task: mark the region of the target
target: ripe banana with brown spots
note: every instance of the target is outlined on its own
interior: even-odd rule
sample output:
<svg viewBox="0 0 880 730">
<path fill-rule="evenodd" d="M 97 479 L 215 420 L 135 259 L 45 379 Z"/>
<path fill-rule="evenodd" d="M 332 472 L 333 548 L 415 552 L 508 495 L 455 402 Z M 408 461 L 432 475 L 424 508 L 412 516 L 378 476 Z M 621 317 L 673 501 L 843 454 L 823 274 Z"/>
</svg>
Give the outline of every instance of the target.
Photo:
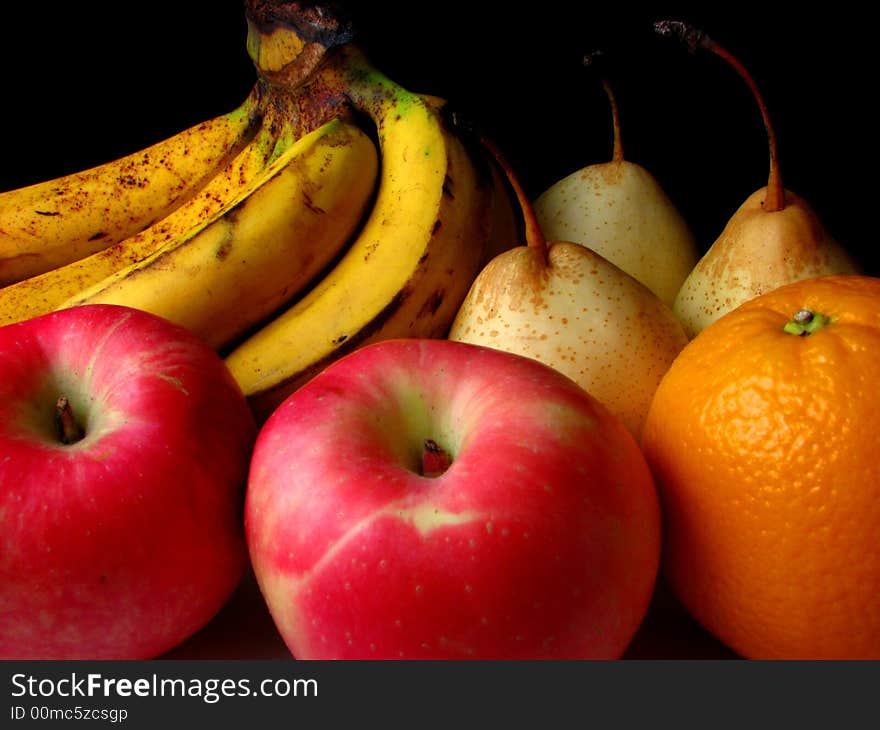
<svg viewBox="0 0 880 730">
<path fill-rule="evenodd" d="M 374 193 L 378 170 L 377 150 L 371 138 L 342 115 L 297 140 L 272 161 L 261 184 L 234 207 L 189 238 L 174 241 L 143 260 L 117 272 L 61 306 L 66 307 L 92 303 L 114 303 L 148 311 L 185 326 L 219 350 L 267 318 L 305 289 L 345 248 L 358 227 Z"/>
<path fill-rule="evenodd" d="M 396 337 L 444 337 L 483 260 L 490 231 L 492 190 L 488 171 L 483 175 L 459 137 L 445 124 L 435 101 L 405 90 L 375 69 L 355 46 L 342 46 L 321 71 L 321 83 L 341 90 L 352 105 L 373 120 L 378 137 L 381 165 L 378 195 L 363 228 L 339 262 L 299 299 L 232 350 L 225 360 L 260 418 L 265 417 L 287 395 L 335 359 L 369 342 Z M 286 29 L 276 28 L 274 38 Z"/>
<path fill-rule="evenodd" d="M 259 126 L 261 94 L 257 85 L 238 108 L 184 130 L 149 147 L 99 166 L 28 186 L 0 193 L 0 286 L 11 284 L 78 260 L 136 234 L 158 220 L 165 217 L 194 196 L 250 142 Z"/>
<path fill-rule="evenodd" d="M 191 237 L 243 200 L 271 175 L 270 164 L 294 144 L 296 132 L 289 122 L 291 110 L 280 104 L 270 104 L 265 110 L 259 130 L 247 145 L 193 197 L 170 214 L 137 234 L 78 260 L 0 289 L 0 326 L 20 321 L 50 312 L 121 270 L 134 265 L 152 255 L 159 249 Z"/>
</svg>

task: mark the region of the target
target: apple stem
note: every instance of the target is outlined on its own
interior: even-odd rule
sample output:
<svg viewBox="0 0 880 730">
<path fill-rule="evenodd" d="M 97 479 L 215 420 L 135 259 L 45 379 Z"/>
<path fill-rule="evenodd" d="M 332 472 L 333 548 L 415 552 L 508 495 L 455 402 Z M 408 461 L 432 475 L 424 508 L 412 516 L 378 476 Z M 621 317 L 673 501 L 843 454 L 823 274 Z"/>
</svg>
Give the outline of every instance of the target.
<svg viewBox="0 0 880 730">
<path fill-rule="evenodd" d="M 615 95 L 610 83 L 605 75 L 599 74 L 600 81 L 608 99 L 610 106 L 612 119 L 613 141 L 612 162 L 620 162 L 624 161 L 624 152 L 622 142 L 620 121 L 618 107 Z M 583 62 L 586 67 L 595 67 L 597 59 L 603 56 L 602 51 L 595 51 L 584 56 Z"/>
<path fill-rule="evenodd" d="M 55 420 L 58 437 L 62 444 L 68 445 L 76 442 L 83 438 L 84 432 L 77 421 L 74 414 L 68 398 L 62 395 L 57 399 L 55 407 Z"/>
<path fill-rule="evenodd" d="M 484 147 L 490 152 L 505 174 L 515 194 L 524 218 L 524 230 L 527 247 L 534 249 L 540 253 L 545 263 L 549 263 L 549 253 L 546 239 L 541 229 L 534 209 L 517 176 L 508 161 L 495 143 L 485 135 L 481 135 L 480 140 Z"/>
<path fill-rule="evenodd" d="M 433 439 L 425 439 L 422 457 L 421 473 L 424 477 L 437 477 L 444 473 L 449 467 L 451 463 L 451 459 L 449 453 L 443 449 Z"/>
<path fill-rule="evenodd" d="M 770 166 L 764 210 L 768 212 L 780 211 L 785 207 L 784 192 L 778 160 L 776 137 L 766 105 L 755 81 L 744 65 L 730 52 L 703 32 L 681 21 L 659 21 L 654 24 L 655 31 L 664 36 L 674 36 L 686 43 L 692 53 L 699 48 L 707 50 L 722 58 L 745 80 L 759 106 L 768 140 Z"/>
</svg>

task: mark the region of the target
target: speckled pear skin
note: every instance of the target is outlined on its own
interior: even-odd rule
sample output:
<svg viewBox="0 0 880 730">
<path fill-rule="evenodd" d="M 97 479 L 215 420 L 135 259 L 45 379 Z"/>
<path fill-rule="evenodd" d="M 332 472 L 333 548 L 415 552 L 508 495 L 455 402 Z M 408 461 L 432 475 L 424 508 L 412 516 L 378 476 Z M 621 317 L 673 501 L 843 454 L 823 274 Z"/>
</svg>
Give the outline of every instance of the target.
<svg viewBox="0 0 880 730">
<path fill-rule="evenodd" d="M 861 267 L 831 236 L 807 202 L 795 193 L 785 190 L 785 205 L 781 210 L 769 211 L 764 209 L 767 190 L 765 186 L 752 194 L 733 215 L 717 239 L 688 276 L 677 295 L 673 308 L 690 338 L 720 317 L 746 301 L 785 284 L 820 275 L 836 273 L 857 273 Z"/>
<path fill-rule="evenodd" d="M 683 282 L 699 259 L 699 250 L 691 229 L 656 179 L 643 166 L 624 160 L 615 161 L 587 166 L 563 178 L 546 190 L 533 202 L 536 216 L 548 240 L 575 242 L 591 248 L 644 284 L 670 307 Z"/>
<path fill-rule="evenodd" d="M 484 268 L 474 282 L 450 330 L 449 339 L 483 345 L 527 356 L 556 368 L 605 404 L 638 439 L 654 392 L 673 359 L 688 341 L 683 329 L 670 308 L 640 282 L 589 248 L 570 242 L 550 243 L 546 262 L 541 249 L 521 245 L 498 255 Z"/>
</svg>

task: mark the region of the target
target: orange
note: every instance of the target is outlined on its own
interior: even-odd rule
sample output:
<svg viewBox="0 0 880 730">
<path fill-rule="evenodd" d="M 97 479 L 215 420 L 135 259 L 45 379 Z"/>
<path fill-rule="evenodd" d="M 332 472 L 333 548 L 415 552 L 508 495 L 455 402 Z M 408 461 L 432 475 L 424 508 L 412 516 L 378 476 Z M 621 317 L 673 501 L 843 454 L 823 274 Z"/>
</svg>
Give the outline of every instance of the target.
<svg viewBox="0 0 880 730">
<path fill-rule="evenodd" d="M 880 658 L 880 279 L 864 276 L 828 276 L 797 282 L 757 297 L 710 325 L 686 346 L 663 378 L 650 407 L 641 443 L 660 491 L 664 518 L 663 572 L 678 598 L 700 623 L 741 656 L 752 658 Z"/>
</svg>

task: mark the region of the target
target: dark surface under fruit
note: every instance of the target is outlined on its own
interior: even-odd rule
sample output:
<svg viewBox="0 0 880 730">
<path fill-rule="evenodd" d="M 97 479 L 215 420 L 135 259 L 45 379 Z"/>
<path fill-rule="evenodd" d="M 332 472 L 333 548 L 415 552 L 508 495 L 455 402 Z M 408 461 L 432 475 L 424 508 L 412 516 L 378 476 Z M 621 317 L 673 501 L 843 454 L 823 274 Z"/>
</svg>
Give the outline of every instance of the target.
<svg viewBox="0 0 880 730">
<path fill-rule="evenodd" d="M 276 629 L 261 596 L 253 574 L 249 573 L 244 578 L 235 594 L 213 621 L 188 640 L 161 658 L 167 659 L 257 660 L 290 659 L 291 655 Z M 623 657 L 630 660 L 682 660 L 686 659 L 709 660 L 736 659 L 737 655 L 719 642 L 692 619 L 661 580 L 657 585 L 649 612 Z"/>
</svg>

